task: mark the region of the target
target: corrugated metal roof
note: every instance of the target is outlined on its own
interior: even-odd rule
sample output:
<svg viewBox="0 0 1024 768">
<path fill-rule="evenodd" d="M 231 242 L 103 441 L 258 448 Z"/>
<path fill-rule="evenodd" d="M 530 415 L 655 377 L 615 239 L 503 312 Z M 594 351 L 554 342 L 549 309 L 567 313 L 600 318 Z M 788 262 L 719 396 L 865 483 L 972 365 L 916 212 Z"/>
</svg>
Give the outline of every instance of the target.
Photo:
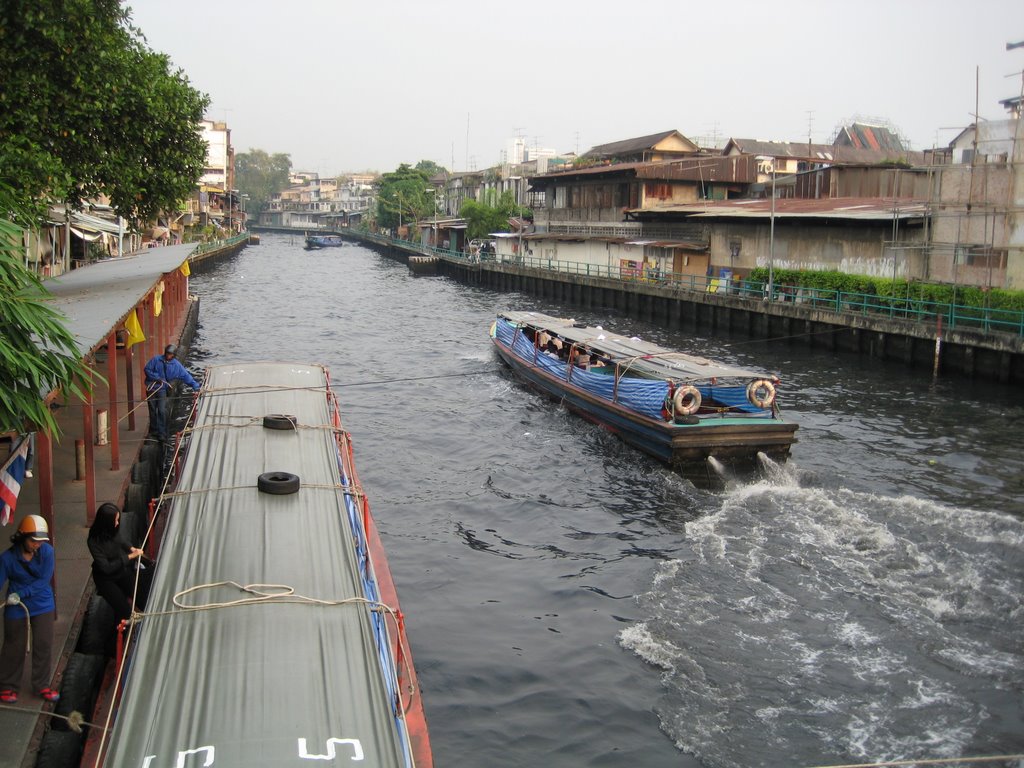
<svg viewBox="0 0 1024 768">
<path fill-rule="evenodd" d="M 215 765 L 219 768 L 297 765 L 337 752 L 339 763 L 365 759 L 367 765 L 397 768 L 411 765 L 393 709 L 396 693 L 386 679 L 388 659 L 379 655 L 379 617 L 363 599 L 379 600 L 367 590 L 352 505 L 362 492 L 344 472 L 335 437 L 327 373 L 321 365 L 270 363 L 223 364 L 207 371 L 190 442 L 164 535 L 146 615 L 141 626 L 105 762 L 106 766 L 145 766 L 153 755 L 160 766 L 187 765 Z M 258 476 L 266 472 L 296 474 L 302 487 L 295 493 L 273 494 L 257 491 Z M 258 586 L 263 592 L 295 591 L 293 597 L 194 611 L 179 606 L 215 606 L 255 595 L 222 583 Z M 289 414 L 297 419 L 298 429 L 267 429 L 261 419 L 269 414 Z M 213 585 L 184 596 L 185 590 Z"/>
<path fill-rule="evenodd" d="M 667 248 L 677 248 L 695 251 L 704 251 L 708 249 L 708 244 L 704 242 L 685 241 L 675 240 L 626 240 L 623 244 L 633 246 L 645 246 Z"/>
<path fill-rule="evenodd" d="M 100 261 L 47 280 L 43 284 L 55 297 L 48 303 L 67 318 L 67 327 L 74 336 L 77 348 L 83 355 L 105 343 L 111 331 L 120 327 L 126 314 L 159 283 L 164 274 L 175 271 L 186 261 L 196 246 L 192 244 L 149 249 L 125 257 Z"/>
<path fill-rule="evenodd" d="M 735 378 L 747 380 L 765 377 L 764 372 L 724 364 L 700 357 L 670 350 L 634 337 L 626 337 L 598 326 L 576 327 L 573 319 L 559 318 L 541 313 L 528 311 L 507 311 L 498 314 L 514 323 L 547 330 L 566 341 L 581 344 L 604 355 L 614 362 L 630 361 L 630 368 L 653 377 L 683 381 L 701 381 L 713 378 Z"/>
<path fill-rule="evenodd" d="M 757 161 L 755 157 L 747 155 L 723 156 L 703 156 L 646 164 L 636 170 L 636 178 L 647 180 L 678 180 L 699 182 L 738 183 L 749 183 L 757 180 Z"/>
<path fill-rule="evenodd" d="M 740 138 L 732 138 L 726 145 L 727 152 L 731 145 L 744 154 L 767 156 L 781 158 L 805 159 L 817 163 L 838 165 L 851 164 L 873 165 L 894 161 L 904 161 L 913 165 L 919 165 L 925 162 L 924 153 L 906 149 L 886 146 L 877 148 L 836 145 L 801 142 L 769 141 Z"/>
<path fill-rule="evenodd" d="M 532 233 L 523 235 L 523 239 L 531 241 L 538 240 L 549 240 L 569 242 L 576 241 L 596 241 L 612 243 L 624 243 L 627 239 L 626 237 L 616 236 L 593 236 L 585 234 L 540 232 L 542 233 Z"/>
<path fill-rule="evenodd" d="M 907 199 L 902 200 L 871 198 L 832 198 L 828 199 L 776 199 L 774 207 L 774 218 L 808 219 L 823 218 L 854 220 L 876 220 L 883 221 L 917 219 L 923 218 L 927 213 L 927 205 Z M 765 219 L 773 216 L 771 199 L 752 199 L 748 200 L 712 201 L 682 205 L 665 205 L 643 209 L 634 209 L 628 212 L 637 216 L 663 214 L 681 214 L 689 217 L 724 218 L 750 218 Z"/>
<path fill-rule="evenodd" d="M 685 140 L 683 136 L 676 129 L 645 136 L 622 140 L 595 146 L 586 152 L 583 157 L 606 156 L 653 149 L 659 143 L 665 139 L 674 135 L 678 135 Z"/>
<path fill-rule="evenodd" d="M 893 152 L 902 152 L 906 151 L 900 138 L 890 127 L 859 122 L 854 122 L 843 127 L 838 136 L 835 143 L 840 144 L 847 142 L 854 148 L 862 149 L 881 150 Z"/>
<path fill-rule="evenodd" d="M 535 181 L 557 180 L 575 176 L 588 176 L 606 173 L 617 174 L 632 171 L 650 164 L 646 162 L 632 162 L 630 163 L 608 163 L 580 168 L 573 168 L 569 170 L 561 171 L 530 177 L 531 186 Z"/>
</svg>

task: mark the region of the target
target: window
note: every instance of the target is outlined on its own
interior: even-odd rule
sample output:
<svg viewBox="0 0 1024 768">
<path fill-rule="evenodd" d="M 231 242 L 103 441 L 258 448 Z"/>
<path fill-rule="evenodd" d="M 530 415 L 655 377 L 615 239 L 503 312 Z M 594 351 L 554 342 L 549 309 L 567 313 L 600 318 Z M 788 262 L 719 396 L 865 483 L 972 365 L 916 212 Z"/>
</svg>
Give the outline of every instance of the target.
<svg viewBox="0 0 1024 768">
<path fill-rule="evenodd" d="M 1005 269 L 1007 261 L 1007 248 L 992 248 L 988 246 L 975 246 L 961 246 L 958 250 L 963 263 L 968 266 L 1001 269 Z"/>
<path fill-rule="evenodd" d="M 650 198 L 661 199 L 671 199 L 671 186 L 667 183 L 649 182 L 645 184 L 645 196 Z"/>
</svg>

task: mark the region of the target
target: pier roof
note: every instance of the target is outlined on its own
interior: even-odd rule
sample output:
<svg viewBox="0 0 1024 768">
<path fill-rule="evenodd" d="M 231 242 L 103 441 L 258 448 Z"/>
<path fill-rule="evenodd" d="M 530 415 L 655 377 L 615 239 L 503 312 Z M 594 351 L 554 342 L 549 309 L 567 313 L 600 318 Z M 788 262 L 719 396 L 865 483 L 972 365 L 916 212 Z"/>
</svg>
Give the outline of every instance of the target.
<svg viewBox="0 0 1024 768">
<path fill-rule="evenodd" d="M 67 328 L 73 334 L 79 351 L 83 356 L 105 344 L 110 332 L 120 328 L 129 312 L 158 284 L 164 275 L 181 267 L 195 248 L 195 243 L 144 250 L 124 257 L 101 261 L 46 280 L 43 284 L 55 297 L 48 303 L 67 318 Z"/>
</svg>

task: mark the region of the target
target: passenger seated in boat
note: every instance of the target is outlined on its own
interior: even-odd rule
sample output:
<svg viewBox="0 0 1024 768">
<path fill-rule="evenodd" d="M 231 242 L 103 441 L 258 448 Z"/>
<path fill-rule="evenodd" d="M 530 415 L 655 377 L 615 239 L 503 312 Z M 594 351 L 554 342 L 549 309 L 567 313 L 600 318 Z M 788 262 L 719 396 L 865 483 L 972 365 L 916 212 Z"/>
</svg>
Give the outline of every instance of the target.
<svg viewBox="0 0 1024 768">
<path fill-rule="evenodd" d="M 585 370 L 589 369 L 591 362 L 589 353 L 585 350 L 582 350 L 574 347 L 570 354 L 570 357 L 572 364 Z"/>
<path fill-rule="evenodd" d="M 560 358 L 559 357 L 559 350 L 558 348 L 553 340 L 549 340 L 546 345 L 544 349 L 544 354 L 556 359 Z"/>
</svg>

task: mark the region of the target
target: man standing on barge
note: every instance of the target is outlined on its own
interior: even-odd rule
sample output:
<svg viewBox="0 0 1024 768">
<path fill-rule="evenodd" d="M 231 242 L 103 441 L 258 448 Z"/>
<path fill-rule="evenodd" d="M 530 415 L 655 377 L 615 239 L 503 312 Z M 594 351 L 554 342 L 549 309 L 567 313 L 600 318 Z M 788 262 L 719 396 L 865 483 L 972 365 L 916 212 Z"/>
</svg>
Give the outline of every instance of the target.
<svg viewBox="0 0 1024 768">
<path fill-rule="evenodd" d="M 198 391 L 200 386 L 181 363 L 176 359 L 177 347 L 173 344 L 167 344 L 162 355 L 157 355 L 150 359 L 144 368 L 150 421 L 149 433 L 162 441 L 167 440 L 167 412 L 168 392 L 173 381 L 182 381 L 190 386 L 194 391 Z"/>
</svg>

